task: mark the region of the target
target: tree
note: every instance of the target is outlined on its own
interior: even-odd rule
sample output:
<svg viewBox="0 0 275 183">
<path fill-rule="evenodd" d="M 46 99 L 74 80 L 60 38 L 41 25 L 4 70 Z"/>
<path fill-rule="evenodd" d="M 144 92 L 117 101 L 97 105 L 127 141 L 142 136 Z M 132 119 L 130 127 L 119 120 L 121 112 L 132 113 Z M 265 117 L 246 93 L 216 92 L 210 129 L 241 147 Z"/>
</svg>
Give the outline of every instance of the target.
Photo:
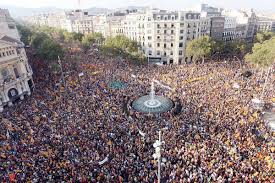
<svg viewBox="0 0 275 183">
<path fill-rule="evenodd" d="M 264 41 L 261 45 L 261 43 L 255 43 L 252 49 L 252 53 L 250 53 L 245 56 L 245 60 L 253 63 L 261 67 L 268 67 L 271 65 L 275 62 L 275 37 L 272 38 L 272 39 Z"/>
<path fill-rule="evenodd" d="M 198 38 L 191 41 L 187 44 L 186 51 L 186 56 L 189 57 L 193 57 L 193 61 L 195 61 L 202 60 L 204 64 L 204 62 L 205 58 L 209 57 L 211 55 L 211 51 L 213 47 L 214 43 L 208 36 L 205 36 Z"/>
<path fill-rule="evenodd" d="M 72 42 L 74 40 L 74 36 L 73 33 L 67 32 L 69 31 L 64 31 L 63 33 L 64 37 L 64 41 L 67 42 Z"/>
<path fill-rule="evenodd" d="M 75 40 L 82 41 L 82 38 L 85 36 L 81 33 L 72 32 L 74 33 L 72 33 L 73 37 L 73 40 L 77 41 Z"/>
<path fill-rule="evenodd" d="M 252 51 L 252 53 L 246 55 L 245 58 L 246 61 L 249 61 L 266 70 L 267 73 L 264 86 L 263 87 L 262 93 L 260 98 L 262 99 L 264 95 L 266 86 L 267 86 L 269 75 L 271 68 L 271 67 L 275 62 L 275 37 L 265 41 L 261 44 L 262 43 L 258 43 L 254 44 Z"/>
<path fill-rule="evenodd" d="M 38 50 L 44 40 L 51 39 L 46 33 L 39 32 L 34 34 L 33 35 L 31 38 L 31 46 L 36 50 Z"/>
<path fill-rule="evenodd" d="M 261 32 L 257 33 L 254 39 L 254 43 L 263 43 L 265 41 L 270 39 L 275 36 L 275 33 L 271 32 Z"/>
<path fill-rule="evenodd" d="M 121 36 L 112 37 L 108 37 L 105 41 L 105 46 L 111 48 L 113 48 L 120 52 L 133 53 L 138 52 L 139 47 L 137 42 L 135 41 L 133 41 L 126 37 L 119 35 Z"/>
<path fill-rule="evenodd" d="M 85 52 L 95 43 L 101 44 L 102 43 L 104 39 L 102 34 L 100 33 L 89 33 L 91 34 L 86 34 L 88 35 L 83 36 L 82 41 L 82 43 L 81 41 L 83 47 L 85 51 Z"/>
<path fill-rule="evenodd" d="M 64 52 L 62 46 L 56 42 L 50 39 L 45 39 L 41 44 L 38 50 L 37 49 L 37 54 L 40 58 L 45 59 L 50 61 L 57 60 L 58 56 L 63 57 Z"/>
<path fill-rule="evenodd" d="M 17 26 L 17 30 L 18 29 L 20 36 L 21 34 L 21 41 L 26 45 L 30 45 L 32 34 L 33 36 L 33 32 L 28 27 L 20 25 L 19 23 Z"/>
</svg>

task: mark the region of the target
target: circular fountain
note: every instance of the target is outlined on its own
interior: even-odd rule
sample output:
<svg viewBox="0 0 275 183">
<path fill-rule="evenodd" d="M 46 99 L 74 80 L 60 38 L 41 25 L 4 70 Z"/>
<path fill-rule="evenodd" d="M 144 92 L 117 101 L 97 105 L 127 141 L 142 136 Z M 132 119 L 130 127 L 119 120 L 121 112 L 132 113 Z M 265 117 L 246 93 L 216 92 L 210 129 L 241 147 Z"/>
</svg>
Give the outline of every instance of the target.
<svg viewBox="0 0 275 183">
<path fill-rule="evenodd" d="M 166 97 L 162 96 L 155 95 L 154 82 L 152 82 L 151 86 L 151 90 L 149 95 L 142 96 L 137 99 L 133 101 L 132 106 L 134 109 L 140 112 L 145 113 L 161 113 L 169 111 L 174 105 L 173 101 Z"/>
</svg>

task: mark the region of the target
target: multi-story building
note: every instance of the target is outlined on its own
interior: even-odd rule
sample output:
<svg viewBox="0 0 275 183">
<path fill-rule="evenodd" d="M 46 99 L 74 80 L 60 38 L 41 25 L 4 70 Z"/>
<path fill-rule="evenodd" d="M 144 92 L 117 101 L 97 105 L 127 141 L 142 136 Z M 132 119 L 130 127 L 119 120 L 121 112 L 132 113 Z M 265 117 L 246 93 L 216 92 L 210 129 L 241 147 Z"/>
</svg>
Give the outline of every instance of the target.
<svg viewBox="0 0 275 183">
<path fill-rule="evenodd" d="M 15 101 L 20 98 L 22 101 L 25 95 L 30 95 L 33 87 L 34 86 L 32 78 L 32 70 L 28 63 L 28 60 L 25 52 L 24 45 L 19 39 L 19 34 L 17 30 L 16 25 L 10 32 L 5 29 L 0 29 L 0 86 L 1 84 L 0 91 L 0 111 L 3 111 L 4 106 L 9 105 L 7 106 L 12 106 Z M 0 14 L 10 18 L 9 20 L 1 19 L 0 24 L 4 27 L 9 27 L 9 25 L 15 25 L 15 22 L 13 20 L 9 15 L 7 10 L 0 10 Z"/>
<path fill-rule="evenodd" d="M 179 64 L 183 63 L 189 59 L 185 57 L 185 51 L 186 43 L 190 40 L 194 39 L 201 36 L 201 26 L 200 13 L 194 12 L 173 12 L 162 10 L 153 9 L 155 10 L 149 10 L 145 12 L 140 12 L 132 14 L 126 15 L 124 22 L 123 20 L 124 35 L 128 37 L 133 40 L 135 40 L 142 46 L 143 52 L 148 56 L 148 62 L 156 62 L 164 64 Z"/>
<path fill-rule="evenodd" d="M 30 17 L 24 17 L 23 19 L 27 22 L 40 26 L 46 26 L 53 27 L 66 30 L 70 32 L 76 32 L 86 34 L 92 32 L 93 32 L 93 17 L 88 15 L 88 12 L 85 12 L 81 10 L 75 10 L 71 11 L 62 11 L 51 13 L 46 13 Z"/>
<path fill-rule="evenodd" d="M 0 7 L 0 31 L 1 33 L 14 38 L 18 40 L 20 39 L 15 23 L 15 22 L 10 15 L 9 11 L 6 9 L 1 9 Z"/>
<path fill-rule="evenodd" d="M 71 31 L 84 33 L 95 32 L 99 32 L 105 37 L 111 36 L 124 35 L 132 40 L 136 41 L 141 45 L 143 53 L 148 57 L 148 62 L 157 62 L 165 64 L 179 64 L 190 61 L 185 56 L 185 48 L 188 41 L 201 36 L 209 36 L 215 40 L 231 41 L 235 39 L 245 39 L 250 42 L 252 41 L 256 31 L 257 21 L 257 17 L 253 11 L 248 13 L 243 11 L 228 11 L 203 4 L 201 7 L 201 12 L 168 11 L 164 10 L 154 9 L 113 12 L 112 14 L 91 16 L 87 13 L 80 10 L 62 13 L 57 16 L 44 18 L 37 18 L 41 25 L 46 24 L 50 26 L 58 26 Z M 32 20 L 33 22 L 37 22 L 37 20 Z"/>
<path fill-rule="evenodd" d="M 225 30 L 223 34 L 223 40 L 228 41 L 230 41 L 236 39 L 244 39 L 248 42 L 252 42 L 255 34 L 257 30 L 257 17 L 253 10 L 249 12 L 236 10 L 225 10 L 221 13 L 225 18 Z"/>
<path fill-rule="evenodd" d="M 209 17 L 202 17 L 202 16 L 201 14 L 201 18 L 200 22 L 201 22 L 200 26 L 201 30 L 200 33 L 201 31 L 201 36 L 210 36 L 211 24 L 211 18 Z"/>
<path fill-rule="evenodd" d="M 206 31 L 210 32 L 209 33 L 208 35 L 215 40 L 222 40 L 224 30 L 225 18 L 221 16 L 221 13 L 219 9 L 217 8 L 210 7 L 206 4 L 202 4 L 201 9 L 201 17 L 202 21 L 204 20 L 209 21 L 209 26 L 205 27 Z"/>
<path fill-rule="evenodd" d="M 84 34 L 88 34 L 92 32 L 93 32 L 93 17 L 88 15 L 88 12 L 84 12 L 80 10 L 74 10 L 76 11 L 72 11 L 68 13 L 67 14 L 67 20 L 71 26 L 71 31 L 70 29 L 66 29 L 71 32 L 75 32 Z"/>
<path fill-rule="evenodd" d="M 223 36 L 223 40 L 226 41 L 230 41 L 235 39 L 235 33 L 237 25 L 236 18 L 237 17 L 232 17 L 226 16 L 225 19 L 224 27 Z"/>
<path fill-rule="evenodd" d="M 257 27 L 257 31 L 262 32 L 275 32 L 275 20 L 270 18 L 264 17 L 259 17 Z"/>
<path fill-rule="evenodd" d="M 215 40 L 222 40 L 223 38 L 224 26 L 225 22 L 225 18 L 220 16 L 215 16 L 211 17 L 210 36 L 210 37 L 214 39 Z"/>
</svg>

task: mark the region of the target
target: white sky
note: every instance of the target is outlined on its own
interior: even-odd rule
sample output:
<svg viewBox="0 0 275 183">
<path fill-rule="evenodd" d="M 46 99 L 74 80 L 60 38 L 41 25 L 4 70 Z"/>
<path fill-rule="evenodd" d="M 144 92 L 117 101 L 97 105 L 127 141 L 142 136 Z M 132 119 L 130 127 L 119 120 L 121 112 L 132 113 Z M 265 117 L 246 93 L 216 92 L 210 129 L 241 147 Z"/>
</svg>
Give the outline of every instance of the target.
<svg viewBox="0 0 275 183">
<path fill-rule="evenodd" d="M 275 10 L 275 0 L 81 0 L 81 8 L 99 7 L 112 8 L 116 8 L 130 6 L 150 6 L 165 9 L 173 9 L 178 10 L 187 9 L 191 8 L 198 7 L 201 2 L 203 1 L 211 5 L 220 7 L 229 8 L 243 8 L 248 9 L 252 8 L 262 10 L 266 9 L 267 10 Z M 45 7 L 45 6 L 49 7 L 68 8 L 77 8 L 78 0 L 0 0 L 0 5 L 8 5 L 21 7 L 32 8 Z"/>
</svg>

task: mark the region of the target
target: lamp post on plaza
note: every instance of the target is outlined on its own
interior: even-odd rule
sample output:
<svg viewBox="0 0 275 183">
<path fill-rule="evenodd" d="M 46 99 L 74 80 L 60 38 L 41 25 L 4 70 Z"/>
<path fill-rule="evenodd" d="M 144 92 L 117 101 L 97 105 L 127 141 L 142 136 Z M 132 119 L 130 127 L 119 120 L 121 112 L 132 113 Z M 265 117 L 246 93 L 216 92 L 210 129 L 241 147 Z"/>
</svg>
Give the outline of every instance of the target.
<svg viewBox="0 0 275 183">
<path fill-rule="evenodd" d="M 160 176 L 161 170 L 161 146 L 163 142 L 161 140 L 161 131 L 159 131 L 159 139 L 155 141 L 155 144 L 154 142 L 153 146 L 155 149 L 155 153 L 153 154 L 153 158 L 158 160 L 158 183 L 160 183 L 161 175 Z"/>
<path fill-rule="evenodd" d="M 155 84 L 159 86 L 164 89 L 172 91 L 172 88 L 161 83 L 160 81 L 153 79 L 151 83 L 151 90 L 149 94 L 150 95 L 145 95 L 138 98 L 132 102 L 132 106 L 136 111 L 147 114 L 154 114 L 158 116 L 162 113 L 169 111 L 173 108 L 174 104 L 172 100 L 167 97 L 159 95 L 156 95 L 155 90 Z M 160 128 L 159 132 L 159 136 L 158 141 L 157 139 L 153 145 L 155 149 L 155 153 L 153 154 L 153 158 L 158 160 L 158 172 L 157 176 L 158 178 L 158 183 L 160 183 L 161 175 L 160 176 L 161 170 L 161 147 L 164 143 L 161 139 L 161 129 Z M 136 79 L 137 77 L 138 76 L 132 75 L 131 76 Z M 167 128 L 162 128 L 165 129 Z"/>
<path fill-rule="evenodd" d="M 163 129 L 160 129 L 158 135 L 159 133 L 159 139 L 155 141 L 155 144 L 154 142 L 153 146 L 155 149 L 155 153 L 153 154 L 153 158 L 158 160 L 158 173 L 157 175 L 158 179 L 158 183 L 162 182 L 161 181 L 161 160 L 162 162 L 161 155 L 161 148 L 162 144 L 163 144 L 166 142 L 162 141 L 161 134 L 161 130 Z M 165 130 L 168 128 L 162 128 Z"/>
<path fill-rule="evenodd" d="M 65 92 L 67 92 L 67 87 L 64 74 L 61 60 L 59 56 L 58 57 L 58 63 L 60 67 L 61 71 L 62 79 L 63 85 L 64 83 Z"/>
</svg>

